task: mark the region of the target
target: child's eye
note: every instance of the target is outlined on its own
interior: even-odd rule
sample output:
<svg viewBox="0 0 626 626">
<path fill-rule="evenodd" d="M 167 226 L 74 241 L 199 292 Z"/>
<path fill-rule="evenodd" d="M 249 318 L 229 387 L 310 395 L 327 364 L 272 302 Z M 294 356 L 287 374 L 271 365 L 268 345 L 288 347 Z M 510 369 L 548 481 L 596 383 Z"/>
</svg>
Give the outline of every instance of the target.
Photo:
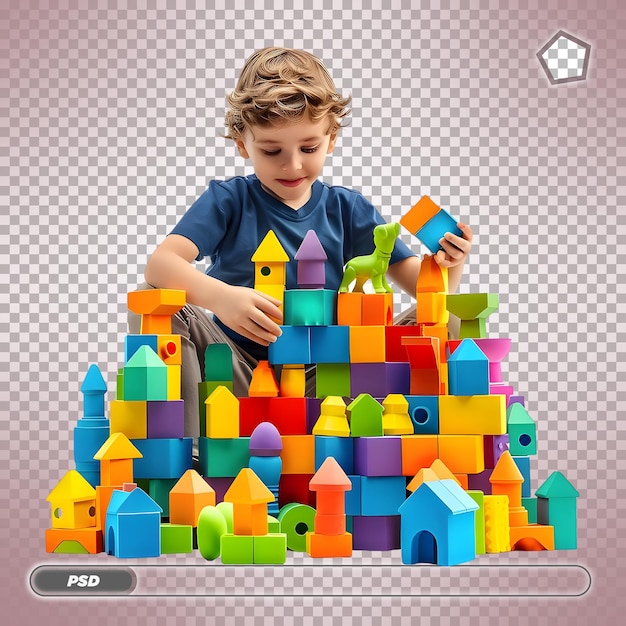
<svg viewBox="0 0 626 626">
<path fill-rule="evenodd" d="M 270 151 L 263 150 L 263 154 L 267 156 L 274 156 L 279 154 L 280 152 L 280 150 Z"/>
<path fill-rule="evenodd" d="M 317 146 L 309 148 L 307 147 L 306 149 L 305 147 L 301 148 L 301 151 L 308 154 L 313 153 L 317 150 Z"/>
</svg>

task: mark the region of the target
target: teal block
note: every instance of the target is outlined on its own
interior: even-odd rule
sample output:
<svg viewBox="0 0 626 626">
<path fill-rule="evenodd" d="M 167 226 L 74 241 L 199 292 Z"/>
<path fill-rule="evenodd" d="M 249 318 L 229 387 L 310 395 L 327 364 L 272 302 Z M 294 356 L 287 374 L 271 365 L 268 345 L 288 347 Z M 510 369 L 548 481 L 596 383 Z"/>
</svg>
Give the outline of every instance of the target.
<svg viewBox="0 0 626 626">
<path fill-rule="evenodd" d="M 512 456 L 522 456 L 533 455 L 537 453 L 537 445 L 536 426 L 535 422 L 530 416 L 522 404 L 516 402 L 507 407 L 507 429 L 510 445 L 509 449 Z"/>
<path fill-rule="evenodd" d="M 232 351 L 228 344 L 220 343 L 208 344 L 205 350 L 204 359 L 204 381 L 233 381 L 233 374 Z"/>
<path fill-rule="evenodd" d="M 406 478 L 403 476 L 379 477 L 371 477 L 361 476 L 361 516 L 370 516 L 397 515 L 399 508 L 406 499 Z"/>
<path fill-rule="evenodd" d="M 167 400 L 167 366 L 149 346 L 141 346 L 128 361 L 124 368 L 124 399 L 128 401 L 135 400 Z"/>
<path fill-rule="evenodd" d="M 528 513 L 528 520 L 529 524 L 537 524 L 537 498 L 533 497 L 522 497 L 522 506 L 527 509 Z"/>
<path fill-rule="evenodd" d="M 351 374 L 350 363 L 318 363 L 316 370 L 316 398 L 324 398 L 328 396 L 336 396 L 351 397 Z"/>
<path fill-rule="evenodd" d="M 171 478 L 169 479 L 152 479 L 148 480 L 148 487 L 147 491 L 150 496 L 163 510 L 162 516 L 167 518 L 169 515 L 169 492 L 177 482 L 179 478 Z"/>
<path fill-rule="evenodd" d="M 526 456 L 512 456 L 513 459 L 524 478 L 524 482 L 522 484 L 522 497 L 531 497 L 531 480 L 530 457 Z"/>
<path fill-rule="evenodd" d="M 311 363 L 349 363 L 350 359 L 350 330 L 348 326 L 312 326 L 310 329 Z"/>
<path fill-rule="evenodd" d="M 254 536 L 235 535 L 227 533 L 221 536 L 220 550 L 221 554 L 221 559 L 223 564 L 254 564 Z"/>
<path fill-rule="evenodd" d="M 135 478 L 167 479 L 180 478 L 185 471 L 192 468 L 192 438 L 168 439 L 136 439 L 130 440 L 143 456 L 133 460 L 133 470 Z"/>
<path fill-rule="evenodd" d="M 249 446 L 250 437 L 242 437 L 230 439 L 212 439 L 205 437 L 199 437 L 198 441 L 199 449 L 199 458 L 201 473 L 207 477 L 235 477 L 241 469 L 248 467 L 250 455 Z"/>
<path fill-rule="evenodd" d="M 335 290 L 317 289 L 298 289 L 296 290 L 286 290 L 284 294 L 284 324 L 290 326 L 327 326 L 335 323 L 336 300 L 337 294 Z"/>
</svg>

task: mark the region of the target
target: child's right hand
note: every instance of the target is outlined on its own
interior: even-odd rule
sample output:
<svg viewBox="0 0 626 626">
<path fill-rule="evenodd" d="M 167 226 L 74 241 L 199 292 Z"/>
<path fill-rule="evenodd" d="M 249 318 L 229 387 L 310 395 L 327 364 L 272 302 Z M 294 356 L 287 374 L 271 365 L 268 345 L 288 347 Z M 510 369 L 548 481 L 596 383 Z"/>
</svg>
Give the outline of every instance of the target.
<svg viewBox="0 0 626 626">
<path fill-rule="evenodd" d="M 226 297 L 212 307 L 213 311 L 222 322 L 237 333 L 261 345 L 267 346 L 283 333 L 273 318 L 280 322 L 283 318 L 282 312 L 279 307 L 281 303 L 273 297 L 251 288 L 229 285 L 226 293 Z"/>
</svg>

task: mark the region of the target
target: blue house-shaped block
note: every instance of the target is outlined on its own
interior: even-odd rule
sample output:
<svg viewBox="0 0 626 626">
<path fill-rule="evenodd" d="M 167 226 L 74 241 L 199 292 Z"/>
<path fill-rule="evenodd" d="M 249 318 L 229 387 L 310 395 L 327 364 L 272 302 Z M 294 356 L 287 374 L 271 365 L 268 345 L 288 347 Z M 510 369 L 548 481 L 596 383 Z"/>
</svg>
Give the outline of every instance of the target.
<svg viewBox="0 0 626 626">
<path fill-rule="evenodd" d="M 449 566 L 476 559 L 475 536 L 475 511 L 480 507 L 454 480 L 447 479 L 422 483 L 416 491 L 412 493 L 398 509 L 401 516 L 401 556 L 403 564 L 411 564 L 423 562 Z"/>
<path fill-rule="evenodd" d="M 160 523 L 162 508 L 147 494 L 141 488 L 136 488 L 131 491 L 114 490 L 107 510 L 105 530 L 107 553 L 120 558 L 132 558 L 155 557 L 160 556 L 161 552 L 160 539 Z"/>
</svg>

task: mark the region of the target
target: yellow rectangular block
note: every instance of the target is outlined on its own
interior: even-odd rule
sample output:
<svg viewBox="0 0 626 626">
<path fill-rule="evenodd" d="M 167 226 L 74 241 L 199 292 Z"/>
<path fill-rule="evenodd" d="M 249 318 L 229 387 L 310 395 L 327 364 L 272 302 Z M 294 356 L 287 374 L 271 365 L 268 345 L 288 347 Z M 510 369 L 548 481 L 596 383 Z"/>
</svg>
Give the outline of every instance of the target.
<svg viewBox="0 0 626 626">
<path fill-rule="evenodd" d="M 402 475 L 413 477 L 421 469 L 429 467 L 434 460 L 438 457 L 438 435 L 401 435 Z"/>
<path fill-rule="evenodd" d="M 182 365 L 167 365 L 167 400 L 181 400 L 181 375 Z"/>
<path fill-rule="evenodd" d="M 385 326 L 350 326 L 350 363 L 370 363 L 385 362 Z"/>
<path fill-rule="evenodd" d="M 440 435 L 438 437 L 438 455 L 442 462 L 455 474 L 476 474 L 484 471 L 484 441 L 482 435 Z"/>
<path fill-rule="evenodd" d="M 511 550 L 509 515 L 509 505 L 508 496 L 504 495 L 484 495 L 485 538 L 485 549 L 487 554 L 505 552 Z"/>
<path fill-rule="evenodd" d="M 282 474 L 315 474 L 315 439 L 313 435 L 285 435 L 281 437 L 283 448 L 281 452 L 282 464 Z"/>
<path fill-rule="evenodd" d="M 442 395 L 439 399 L 439 434 L 470 434 L 493 435 L 506 433 L 506 398 L 504 394 L 494 394 L 492 395 L 458 396 Z"/>
<path fill-rule="evenodd" d="M 123 433 L 128 439 L 143 439 L 147 438 L 147 401 L 128 401 L 114 400 L 110 402 L 110 433 L 113 434 L 119 432 Z"/>
</svg>

